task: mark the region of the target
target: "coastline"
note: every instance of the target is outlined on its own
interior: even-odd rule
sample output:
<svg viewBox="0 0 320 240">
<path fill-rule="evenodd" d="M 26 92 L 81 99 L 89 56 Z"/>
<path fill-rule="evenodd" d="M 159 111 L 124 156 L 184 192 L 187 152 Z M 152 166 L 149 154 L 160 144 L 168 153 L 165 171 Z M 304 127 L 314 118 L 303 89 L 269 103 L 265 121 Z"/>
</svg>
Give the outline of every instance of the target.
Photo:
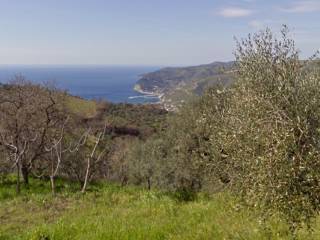
<svg viewBox="0 0 320 240">
<path fill-rule="evenodd" d="M 142 90 L 141 86 L 137 83 L 136 83 L 134 87 L 134 90 L 139 93 L 144 94 L 146 96 L 153 96 L 158 98 L 159 100 L 160 101 L 154 104 L 161 104 L 166 111 L 171 112 L 176 110 L 177 109 L 173 106 L 169 104 L 165 101 L 165 95 L 164 93 L 154 92 L 146 91 Z"/>
<path fill-rule="evenodd" d="M 156 92 L 150 92 L 142 90 L 141 86 L 138 83 L 134 85 L 134 90 L 139 93 L 145 95 L 147 97 L 156 97 L 160 100 L 159 101 L 158 103 L 162 103 L 163 105 L 163 101 L 162 98 L 163 94 L 160 94 Z"/>
<path fill-rule="evenodd" d="M 145 95 L 150 95 L 159 96 L 159 94 L 155 92 L 150 92 L 142 90 L 141 86 L 139 86 L 141 85 L 137 83 L 134 85 L 134 89 L 135 91 Z"/>
</svg>

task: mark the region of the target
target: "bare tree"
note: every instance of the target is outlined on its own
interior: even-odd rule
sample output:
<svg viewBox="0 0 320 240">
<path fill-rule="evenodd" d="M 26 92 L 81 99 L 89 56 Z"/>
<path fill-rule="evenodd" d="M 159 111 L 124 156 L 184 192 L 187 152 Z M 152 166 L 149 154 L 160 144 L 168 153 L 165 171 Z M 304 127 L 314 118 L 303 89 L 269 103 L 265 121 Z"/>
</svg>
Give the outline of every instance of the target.
<svg viewBox="0 0 320 240">
<path fill-rule="evenodd" d="M 106 124 L 102 130 L 95 130 L 89 126 L 81 135 L 78 134 L 79 130 L 74 131 L 68 135 L 70 141 L 70 145 L 66 148 L 59 151 L 66 152 L 66 156 L 62 164 L 63 172 L 71 179 L 76 179 L 80 184 L 82 193 L 86 191 L 88 184 L 92 179 L 94 177 L 107 150 L 107 146 L 103 140 L 106 134 Z"/>
<path fill-rule="evenodd" d="M 34 165 L 36 160 L 47 153 L 45 147 L 52 137 L 57 134 L 57 127 L 63 118 L 62 107 L 63 102 L 59 98 L 63 96 L 56 90 L 47 86 L 33 84 L 25 80 L 24 76 L 16 76 L 14 80 L 0 89 L 0 134 L 1 132 L 0 144 L 4 146 L 14 165 L 17 169 L 17 174 L 20 179 L 20 172 L 26 186 L 29 182 L 29 174 Z"/>
<path fill-rule="evenodd" d="M 62 160 L 62 154 L 70 150 L 70 146 L 66 148 L 63 148 L 63 141 L 65 133 L 65 128 L 67 123 L 69 119 L 69 117 L 68 117 L 61 127 L 61 131 L 60 136 L 56 139 L 55 137 L 50 147 L 46 147 L 46 151 L 50 153 L 50 178 L 52 193 L 54 195 L 56 194 L 56 190 L 55 179 L 58 173 Z"/>
<path fill-rule="evenodd" d="M 88 182 L 90 175 L 91 166 L 93 161 L 98 162 L 99 162 L 101 158 L 105 152 L 106 148 L 104 148 L 96 157 L 96 154 L 97 148 L 100 143 L 102 139 L 105 135 L 106 129 L 106 123 L 103 131 L 99 132 L 97 137 L 94 138 L 96 138 L 94 142 L 95 142 L 91 152 L 87 159 L 87 165 L 85 177 L 83 186 L 81 191 L 82 191 L 83 194 L 86 190 Z"/>
</svg>

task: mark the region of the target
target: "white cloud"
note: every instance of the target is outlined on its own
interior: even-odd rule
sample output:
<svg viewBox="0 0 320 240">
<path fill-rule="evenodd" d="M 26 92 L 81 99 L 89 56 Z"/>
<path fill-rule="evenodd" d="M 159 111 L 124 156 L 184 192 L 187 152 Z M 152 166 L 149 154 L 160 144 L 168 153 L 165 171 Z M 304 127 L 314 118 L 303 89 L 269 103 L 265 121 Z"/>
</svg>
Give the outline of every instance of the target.
<svg viewBox="0 0 320 240">
<path fill-rule="evenodd" d="M 320 11 L 320 1 L 297 1 L 299 2 L 294 2 L 292 5 L 287 8 L 282 8 L 281 10 L 285 12 L 294 13 L 300 13 L 313 12 Z"/>
<path fill-rule="evenodd" d="M 227 8 L 224 8 L 219 11 L 218 14 L 221 16 L 228 18 L 245 17 L 250 15 L 254 12 L 252 10 L 243 8 L 235 7 L 231 7 Z"/>
</svg>

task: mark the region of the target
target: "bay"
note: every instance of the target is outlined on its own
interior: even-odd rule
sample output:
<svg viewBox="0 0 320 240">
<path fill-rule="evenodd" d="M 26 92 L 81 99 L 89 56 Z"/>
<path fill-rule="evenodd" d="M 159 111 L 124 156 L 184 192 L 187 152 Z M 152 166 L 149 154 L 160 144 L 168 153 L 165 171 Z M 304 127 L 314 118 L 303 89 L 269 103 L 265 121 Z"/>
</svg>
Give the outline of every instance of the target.
<svg viewBox="0 0 320 240">
<path fill-rule="evenodd" d="M 159 69 L 159 67 L 153 66 L 125 66 L 83 65 L 31 65 L 0 65 L 0 83 L 6 83 L 15 77 L 15 75 L 22 75 L 28 80 L 38 83 L 45 82 L 53 82 L 59 89 L 67 90 L 70 94 L 87 99 L 102 99 L 116 103 L 124 102 L 137 104 L 138 103 L 154 103 L 159 101 L 158 97 L 142 94 L 137 92 L 133 89 L 135 84 L 141 75 Z"/>
</svg>

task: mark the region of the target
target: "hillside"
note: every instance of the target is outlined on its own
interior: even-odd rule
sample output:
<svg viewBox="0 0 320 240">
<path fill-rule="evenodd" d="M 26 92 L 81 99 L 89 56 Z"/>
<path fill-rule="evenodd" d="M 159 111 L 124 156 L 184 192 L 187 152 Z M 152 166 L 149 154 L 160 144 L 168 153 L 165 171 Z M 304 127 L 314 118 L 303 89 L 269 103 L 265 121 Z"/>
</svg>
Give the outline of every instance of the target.
<svg viewBox="0 0 320 240">
<path fill-rule="evenodd" d="M 135 87 L 136 90 L 142 92 L 155 94 L 159 95 L 168 110 L 173 110 L 182 103 L 191 99 L 196 95 L 201 95 L 207 87 L 218 84 L 229 85 L 233 80 L 231 69 L 235 62 L 215 62 L 213 63 L 204 65 L 187 67 L 178 67 L 176 68 L 172 67 L 164 68 L 154 72 L 144 74 L 137 83 Z"/>
<path fill-rule="evenodd" d="M 110 124 L 118 126 L 127 126 L 144 129 L 149 128 L 155 128 L 166 118 L 167 111 L 163 109 L 160 105 L 156 104 L 140 104 L 118 103 L 114 103 L 103 101 L 100 102 L 91 100 L 86 100 L 75 96 L 67 95 L 66 102 L 66 107 L 71 113 L 75 114 L 80 118 L 86 119 L 86 121 L 99 120 L 106 121 Z"/>
</svg>

